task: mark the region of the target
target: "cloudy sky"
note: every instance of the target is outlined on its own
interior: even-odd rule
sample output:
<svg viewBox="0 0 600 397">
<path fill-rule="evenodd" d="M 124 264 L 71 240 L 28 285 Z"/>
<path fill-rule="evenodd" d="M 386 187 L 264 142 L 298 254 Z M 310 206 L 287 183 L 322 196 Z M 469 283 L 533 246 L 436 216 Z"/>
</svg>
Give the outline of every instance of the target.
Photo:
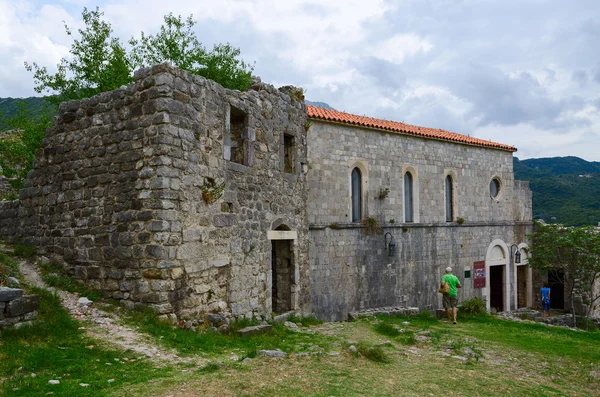
<svg viewBox="0 0 600 397">
<path fill-rule="evenodd" d="M 195 16 L 198 37 L 209 49 L 214 43 L 228 42 L 241 49 L 243 59 L 255 63 L 254 73 L 275 86 L 291 84 L 305 88 L 308 100 L 326 102 L 337 110 L 448 130 L 517 146 L 519 159 L 573 155 L 592 161 L 600 161 L 600 2 L 596 0 L 547 1 L 537 0 L 316 0 L 312 1 L 290 0 L 213 0 L 209 1 L 149 0 L 88 1 L 84 0 L 0 0 L 0 97 L 22 97 L 35 95 L 31 74 L 24 70 L 23 63 L 36 61 L 52 70 L 62 57 L 68 56 L 71 42 L 64 30 L 63 21 L 71 28 L 82 27 L 81 10 L 98 6 L 123 42 L 141 32 L 152 33 L 157 31 L 167 13 Z"/>
</svg>

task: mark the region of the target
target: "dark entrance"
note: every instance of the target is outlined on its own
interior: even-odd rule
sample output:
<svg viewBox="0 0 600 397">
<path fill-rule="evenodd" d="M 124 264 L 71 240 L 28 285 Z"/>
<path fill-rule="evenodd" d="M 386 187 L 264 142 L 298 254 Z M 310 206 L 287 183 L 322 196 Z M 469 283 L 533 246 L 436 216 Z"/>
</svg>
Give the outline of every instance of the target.
<svg viewBox="0 0 600 397">
<path fill-rule="evenodd" d="M 527 307 L 527 284 L 528 266 L 523 265 L 521 266 L 517 266 L 517 308 Z"/>
<path fill-rule="evenodd" d="M 551 289 L 551 306 L 550 304 L 551 309 L 555 309 L 564 310 L 564 282 L 563 284 L 564 276 L 564 272 L 557 270 L 548 272 L 548 282 Z"/>
<path fill-rule="evenodd" d="M 272 313 L 283 313 L 291 310 L 291 293 L 293 269 L 292 240 L 272 240 Z"/>
<path fill-rule="evenodd" d="M 500 312 L 504 311 L 504 306 L 503 281 L 504 271 L 505 265 L 499 266 L 490 266 L 490 307 L 493 311 Z"/>
</svg>

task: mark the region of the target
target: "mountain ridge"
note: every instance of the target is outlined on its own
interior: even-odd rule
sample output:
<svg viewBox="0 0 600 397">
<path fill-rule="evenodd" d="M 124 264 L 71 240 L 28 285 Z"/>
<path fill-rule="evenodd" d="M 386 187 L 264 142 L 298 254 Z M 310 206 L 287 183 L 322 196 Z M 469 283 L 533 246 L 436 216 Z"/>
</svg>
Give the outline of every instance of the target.
<svg viewBox="0 0 600 397">
<path fill-rule="evenodd" d="M 548 223 L 560 223 L 568 226 L 597 225 L 600 221 L 600 162 L 592 162 L 573 156 L 519 160 L 516 156 L 512 159 L 515 179 L 528 181 L 533 195 L 533 219 L 543 219 Z"/>
</svg>

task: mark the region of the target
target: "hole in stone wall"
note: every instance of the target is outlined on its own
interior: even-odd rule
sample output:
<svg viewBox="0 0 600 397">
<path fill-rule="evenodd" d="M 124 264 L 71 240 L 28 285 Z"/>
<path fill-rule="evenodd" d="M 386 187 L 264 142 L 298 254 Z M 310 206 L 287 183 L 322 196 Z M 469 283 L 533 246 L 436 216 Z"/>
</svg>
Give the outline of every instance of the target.
<svg viewBox="0 0 600 397">
<path fill-rule="evenodd" d="M 285 133 L 283 136 L 283 166 L 284 172 L 289 173 L 294 173 L 294 137 Z"/>
<path fill-rule="evenodd" d="M 229 213 L 233 212 L 233 203 L 228 202 L 225 202 L 221 203 L 221 212 L 224 212 Z"/>
<path fill-rule="evenodd" d="M 247 116 L 245 112 L 230 105 L 230 145 L 230 156 L 229 160 L 237 163 L 244 164 L 244 134 L 247 124 Z"/>
</svg>

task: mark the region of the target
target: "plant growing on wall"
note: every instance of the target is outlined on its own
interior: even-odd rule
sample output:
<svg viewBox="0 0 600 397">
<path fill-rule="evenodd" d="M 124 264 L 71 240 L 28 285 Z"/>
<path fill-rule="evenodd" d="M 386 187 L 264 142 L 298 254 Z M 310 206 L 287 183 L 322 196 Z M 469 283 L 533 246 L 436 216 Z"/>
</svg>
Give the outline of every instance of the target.
<svg viewBox="0 0 600 397">
<path fill-rule="evenodd" d="M 297 88 L 291 92 L 289 94 L 290 98 L 295 101 L 298 102 L 304 102 L 305 98 L 305 96 L 304 89 L 299 87 Z"/>
<path fill-rule="evenodd" d="M 378 233 L 382 231 L 382 229 L 379 223 L 375 218 L 367 217 L 361 220 L 362 225 L 364 226 L 363 233 L 363 234 L 368 235 L 373 235 Z"/>
<path fill-rule="evenodd" d="M 388 197 L 390 190 L 389 188 L 380 188 L 377 197 L 376 195 L 376 199 L 382 200 Z"/>
<path fill-rule="evenodd" d="M 465 222 L 465 218 L 459 217 L 458 217 L 456 221 L 459 225 L 463 224 Z"/>
<path fill-rule="evenodd" d="M 205 202 L 210 205 L 214 203 L 222 197 L 225 186 L 225 181 L 221 184 L 217 184 L 213 179 L 207 178 L 204 184 L 200 187 L 202 192 L 202 197 Z"/>
</svg>

